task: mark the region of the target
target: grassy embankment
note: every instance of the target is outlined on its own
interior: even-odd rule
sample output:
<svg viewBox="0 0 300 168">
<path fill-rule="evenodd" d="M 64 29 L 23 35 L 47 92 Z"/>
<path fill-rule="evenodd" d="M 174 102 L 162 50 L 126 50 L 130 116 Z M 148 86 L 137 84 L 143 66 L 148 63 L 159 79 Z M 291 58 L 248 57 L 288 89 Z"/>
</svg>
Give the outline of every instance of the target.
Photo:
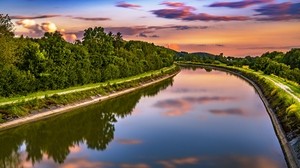
<svg viewBox="0 0 300 168">
<path fill-rule="evenodd" d="M 53 90 L 41 92 L 33 93 L 26 96 L 18 97 L 4 98 L 0 98 L 0 123 L 17 118 L 49 109 L 54 108 L 68 104 L 75 103 L 80 101 L 102 96 L 107 95 L 114 92 L 123 90 L 129 88 L 138 86 L 142 84 L 159 78 L 166 75 L 171 74 L 179 70 L 177 66 L 173 65 L 172 66 L 163 68 L 159 70 L 152 71 L 140 74 L 139 75 L 125 78 L 112 80 L 106 82 L 73 87 L 61 90 Z"/>
<path fill-rule="evenodd" d="M 248 68 L 249 67 L 239 67 L 227 66 L 224 64 L 219 64 L 215 65 L 205 64 L 190 62 L 184 62 L 185 64 L 202 65 L 208 65 L 214 67 L 218 67 L 226 69 L 234 72 L 244 76 L 256 83 L 256 84 L 261 90 L 268 101 L 271 107 L 276 114 L 283 127 L 283 128 L 288 135 L 288 140 L 294 137 L 293 135 L 300 135 L 300 102 L 295 98 L 300 98 L 300 86 L 296 83 L 279 77 L 274 75 L 267 75 L 262 72 L 258 72 Z M 287 88 L 285 90 L 277 85 L 281 85 Z M 292 94 L 295 96 L 293 98 Z"/>
</svg>

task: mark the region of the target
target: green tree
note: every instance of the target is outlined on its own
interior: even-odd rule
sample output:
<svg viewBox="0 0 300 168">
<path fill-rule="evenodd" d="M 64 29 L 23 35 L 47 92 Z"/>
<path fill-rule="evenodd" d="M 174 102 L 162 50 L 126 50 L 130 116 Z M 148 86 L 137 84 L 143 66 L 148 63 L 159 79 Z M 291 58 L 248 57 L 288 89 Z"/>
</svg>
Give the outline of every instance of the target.
<svg viewBox="0 0 300 168">
<path fill-rule="evenodd" d="M 14 35 L 13 30 L 14 32 L 14 25 L 11 21 L 10 17 L 7 15 L 0 14 L 0 37 L 6 36 L 11 37 L 15 36 Z"/>
</svg>

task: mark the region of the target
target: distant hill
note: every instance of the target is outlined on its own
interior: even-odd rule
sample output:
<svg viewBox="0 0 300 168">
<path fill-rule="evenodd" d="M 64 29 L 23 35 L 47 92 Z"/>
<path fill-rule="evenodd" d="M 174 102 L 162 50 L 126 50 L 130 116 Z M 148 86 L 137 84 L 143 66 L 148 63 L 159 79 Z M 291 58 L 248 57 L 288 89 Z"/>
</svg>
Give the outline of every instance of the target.
<svg viewBox="0 0 300 168">
<path fill-rule="evenodd" d="M 201 52 L 187 53 L 189 52 L 180 51 L 182 52 L 177 52 L 176 57 L 175 55 L 175 60 L 178 61 L 185 61 L 183 60 L 188 61 L 189 59 L 189 61 L 193 60 L 194 61 L 199 60 L 197 61 L 202 60 L 209 60 L 213 59 L 213 60 L 215 59 L 217 55 L 211 54 L 212 53 Z"/>
<path fill-rule="evenodd" d="M 215 57 L 216 55 L 210 53 L 202 52 L 196 52 L 192 53 L 189 53 L 197 56 L 208 57 Z"/>
</svg>

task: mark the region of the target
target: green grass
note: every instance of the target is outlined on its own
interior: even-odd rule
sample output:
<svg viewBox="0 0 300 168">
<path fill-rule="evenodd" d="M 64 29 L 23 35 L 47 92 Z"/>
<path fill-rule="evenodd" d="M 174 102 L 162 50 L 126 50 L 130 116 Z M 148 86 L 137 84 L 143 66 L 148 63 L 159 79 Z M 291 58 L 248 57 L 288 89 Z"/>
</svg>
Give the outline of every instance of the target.
<svg viewBox="0 0 300 168">
<path fill-rule="evenodd" d="M 238 67 L 230 67 L 232 68 L 239 69 L 237 70 L 245 71 L 256 74 L 257 75 L 261 76 L 267 79 L 270 79 L 278 83 L 280 83 L 289 87 L 291 92 L 299 98 L 300 98 L 300 85 L 298 83 L 282 78 L 272 74 L 273 75 L 267 75 L 265 74 L 261 71 L 255 71 L 251 69 L 248 68 L 248 66 L 243 66 L 242 68 Z M 222 65 L 222 66 L 226 68 L 226 65 Z"/>
<path fill-rule="evenodd" d="M 113 80 L 103 83 L 94 84 L 90 85 L 86 85 L 81 87 L 75 87 L 67 89 L 55 91 L 49 91 L 43 98 L 29 97 L 26 101 L 22 100 L 18 100 L 14 103 L 10 103 L 0 106 L 0 123 L 25 116 L 32 113 L 39 113 L 43 109 L 50 109 L 55 108 L 73 103 L 79 102 L 83 100 L 89 100 L 106 95 L 110 94 L 114 92 L 121 91 L 125 89 L 131 88 L 139 86 L 144 83 L 147 83 L 165 76 L 173 74 L 179 70 L 179 67 L 175 65 L 155 71 L 145 73 L 135 76 L 127 78 Z M 68 93 L 65 91 L 73 91 Z M 53 94 L 49 96 L 49 92 Z M 80 89 L 73 89 L 78 88 Z"/>
<path fill-rule="evenodd" d="M 101 86 L 105 86 L 109 83 L 110 84 L 117 84 L 125 82 L 155 75 L 159 74 L 163 71 L 167 71 L 175 68 L 177 66 L 175 65 L 171 65 L 173 66 L 163 68 L 158 70 L 152 71 L 151 71 L 134 76 L 118 79 L 116 79 L 104 82 L 98 83 L 90 84 L 79 86 L 72 87 L 64 89 L 58 90 L 51 90 L 38 92 L 29 94 L 26 96 L 13 97 L 5 98 L 0 98 L 0 106 L 3 105 L 25 101 L 36 99 L 44 98 L 46 96 L 51 96 L 55 94 L 62 95 L 62 94 L 66 94 L 71 92 L 82 91 L 91 89 L 96 88 Z"/>
</svg>

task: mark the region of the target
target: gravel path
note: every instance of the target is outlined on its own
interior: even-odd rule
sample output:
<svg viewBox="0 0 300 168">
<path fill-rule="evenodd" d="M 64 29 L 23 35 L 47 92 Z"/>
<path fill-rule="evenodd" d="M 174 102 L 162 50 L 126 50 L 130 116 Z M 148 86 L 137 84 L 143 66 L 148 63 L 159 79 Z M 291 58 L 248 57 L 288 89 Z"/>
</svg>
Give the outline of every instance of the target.
<svg viewBox="0 0 300 168">
<path fill-rule="evenodd" d="M 279 82 L 277 82 L 270 78 L 266 77 L 267 79 L 271 81 L 276 85 L 285 91 L 289 94 L 295 99 L 299 102 L 300 102 L 300 98 L 296 95 L 295 95 L 291 89 L 286 85 Z"/>
</svg>

